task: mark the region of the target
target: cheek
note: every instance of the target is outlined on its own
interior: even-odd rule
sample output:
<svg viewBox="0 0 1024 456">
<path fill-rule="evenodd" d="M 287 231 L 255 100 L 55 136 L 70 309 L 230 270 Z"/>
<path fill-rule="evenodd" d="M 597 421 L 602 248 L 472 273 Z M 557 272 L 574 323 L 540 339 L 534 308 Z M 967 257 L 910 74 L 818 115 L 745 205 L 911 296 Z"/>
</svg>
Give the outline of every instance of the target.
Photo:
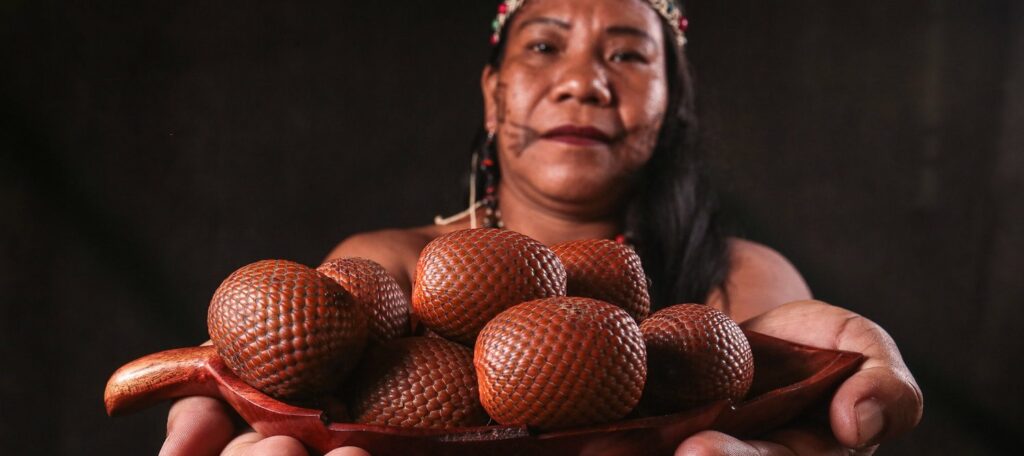
<svg viewBox="0 0 1024 456">
<path fill-rule="evenodd" d="M 639 126 L 630 132 L 629 139 L 623 145 L 624 150 L 621 155 L 624 159 L 626 166 L 630 172 L 634 171 L 642 167 L 650 158 L 653 154 L 653 150 L 656 145 L 660 130 L 660 124 L 657 125 L 652 124 Z"/>
<path fill-rule="evenodd" d="M 623 103 L 623 116 L 627 129 L 631 129 L 636 126 L 647 125 L 656 125 L 659 129 L 667 108 L 667 82 L 662 78 L 654 78 L 643 83 L 633 85 L 631 93 L 621 99 L 630 101 Z"/>
<path fill-rule="evenodd" d="M 499 140 L 505 149 L 515 156 L 521 155 L 524 149 L 539 137 L 539 133 L 529 126 L 529 119 L 542 97 L 543 89 L 536 84 L 538 78 L 536 74 L 530 74 L 512 69 L 508 69 L 504 78 L 498 85 L 495 98 L 496 115 L 499 126 Z"/>
<path fill-rule="evenodd" d="M 502 77 L 498 87 L 499 99 L 496 104 L 498 108 L 500 117 L 507 122 L 524 123 L 542 96 L 546 87 L 538 81 L 548 80 L 547 75 L 536 69 L 527 69 L 515 64 L 509 64 L 502 72 Z"/>
<path fill-rule="evenodd" d="M 630 162 L 637 163 L 639 167 L 649 159 L 657 142 L 658 136 L 663 123 L 667 107 L 667 88 L 664 79 L 659 79 L 650 84 L 646 84 L 639 90 L 635 91 L 631 98 L 635 102 L 623 107 L 623 119 L 628 135 L 624 145 L 626 150 L 623 156 Z"/>
</svg>

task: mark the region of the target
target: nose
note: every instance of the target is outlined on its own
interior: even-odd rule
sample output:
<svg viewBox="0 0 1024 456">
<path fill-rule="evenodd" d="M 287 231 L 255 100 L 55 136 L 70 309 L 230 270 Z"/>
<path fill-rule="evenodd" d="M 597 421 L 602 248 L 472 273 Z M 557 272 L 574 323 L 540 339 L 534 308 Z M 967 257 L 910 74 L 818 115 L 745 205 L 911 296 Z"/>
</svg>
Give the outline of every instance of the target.
<svg viewBox="0 0 1024 456">
<path fill-rule="evenodd" d="M 606 73 L 599 63 L 591 59 L 578 58 L 568 62 L 566 67 L 552 93 L 555 101 L 561 102 L 574 100 L 582 104 L 588 104 L 602 106 L 610 105 L 613 100 L 613 94 Z"/>
</svg>

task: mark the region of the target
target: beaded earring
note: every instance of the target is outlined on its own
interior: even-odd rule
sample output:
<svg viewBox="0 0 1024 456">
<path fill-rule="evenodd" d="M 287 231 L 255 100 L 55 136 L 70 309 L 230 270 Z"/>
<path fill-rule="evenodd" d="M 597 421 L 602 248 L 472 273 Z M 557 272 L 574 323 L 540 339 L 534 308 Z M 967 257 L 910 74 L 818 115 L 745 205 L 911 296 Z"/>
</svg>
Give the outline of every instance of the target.
<svg viewBox="0 0 1024 456">
<path fill-rule="evenodd" d="M 470 220 L 470 227 L 475 228 L 479 227 L 476 212 L 481 207 L 485 207 L 484 227 L 500 228 L 504 227 L 498 207 L 496 188 L 498 179 L 496 155 L 494 144 L 496 134 L 492 131 L 488 131 L 486 140 L 480 149 L 472 153 L 469 180 L 469 200 L 468 209 L 448 217 L 435 216 L 434 221 L 435 225 L 448 225 L 468 216 Z M 478 200 L 478 193 L 482 189 L 484 194 L 483 198 Z M 478 181 L 484 185 L 478 185 Z"/>
<path fill-rule="evenodd" d="M 483 185 L 484 192 L 483 205 L 485 208 L 485 214 L 484 227 L 497 228 L 504 228 L 501 218 L 496 191 L 498 178 L 497 161 L 497 157 L 495 143 L 495 133 L 489 130 L 487 138 L 483 146 L 479 168 L 484 180 Z"/>
</svg>

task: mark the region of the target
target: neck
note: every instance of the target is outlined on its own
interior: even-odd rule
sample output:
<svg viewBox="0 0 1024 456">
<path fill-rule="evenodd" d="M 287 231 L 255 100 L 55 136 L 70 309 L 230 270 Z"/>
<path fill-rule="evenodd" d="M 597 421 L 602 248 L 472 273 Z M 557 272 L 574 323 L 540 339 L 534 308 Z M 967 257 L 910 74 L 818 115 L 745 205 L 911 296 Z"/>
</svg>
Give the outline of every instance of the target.
<svg viewBox="0 0 1024 456">
<path fill-rule="evenodd" d="M 591 206 L 559 202 L 543 202 L 528 197 L 516 189 L 506 185 L 499 185 L 498 193 L 501 215 L 505 228 L 519 232 L 549 246 L 558 243 L 572 240 L 598 238 L 613 239 L 623 230 L 617 212 L 608 208 L 596 208 Z"/>
</svg>

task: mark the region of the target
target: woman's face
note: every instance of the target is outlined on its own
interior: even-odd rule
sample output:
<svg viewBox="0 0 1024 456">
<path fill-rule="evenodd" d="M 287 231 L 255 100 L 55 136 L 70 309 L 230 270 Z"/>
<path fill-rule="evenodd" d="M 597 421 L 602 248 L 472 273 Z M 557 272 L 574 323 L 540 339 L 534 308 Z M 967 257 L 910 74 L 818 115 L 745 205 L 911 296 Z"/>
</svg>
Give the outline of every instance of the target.
<svg viewBox="0 0 1024 456">
<path fill-rule="evenodd" d="M 502 186 L 531 198 L 542 198 L 562 203 L 618 202 L 628 189 L 632 178 L 651 156 L 667 106 L 667 87 L 663 35 L 659 16 L 644 0 L 529 0 L 506 26 L 506 53 L 499 69 L 485 68 L 482 83 L 484 92 L 487 129 L 496 132 L 502 175 Z"/>
</svg>

